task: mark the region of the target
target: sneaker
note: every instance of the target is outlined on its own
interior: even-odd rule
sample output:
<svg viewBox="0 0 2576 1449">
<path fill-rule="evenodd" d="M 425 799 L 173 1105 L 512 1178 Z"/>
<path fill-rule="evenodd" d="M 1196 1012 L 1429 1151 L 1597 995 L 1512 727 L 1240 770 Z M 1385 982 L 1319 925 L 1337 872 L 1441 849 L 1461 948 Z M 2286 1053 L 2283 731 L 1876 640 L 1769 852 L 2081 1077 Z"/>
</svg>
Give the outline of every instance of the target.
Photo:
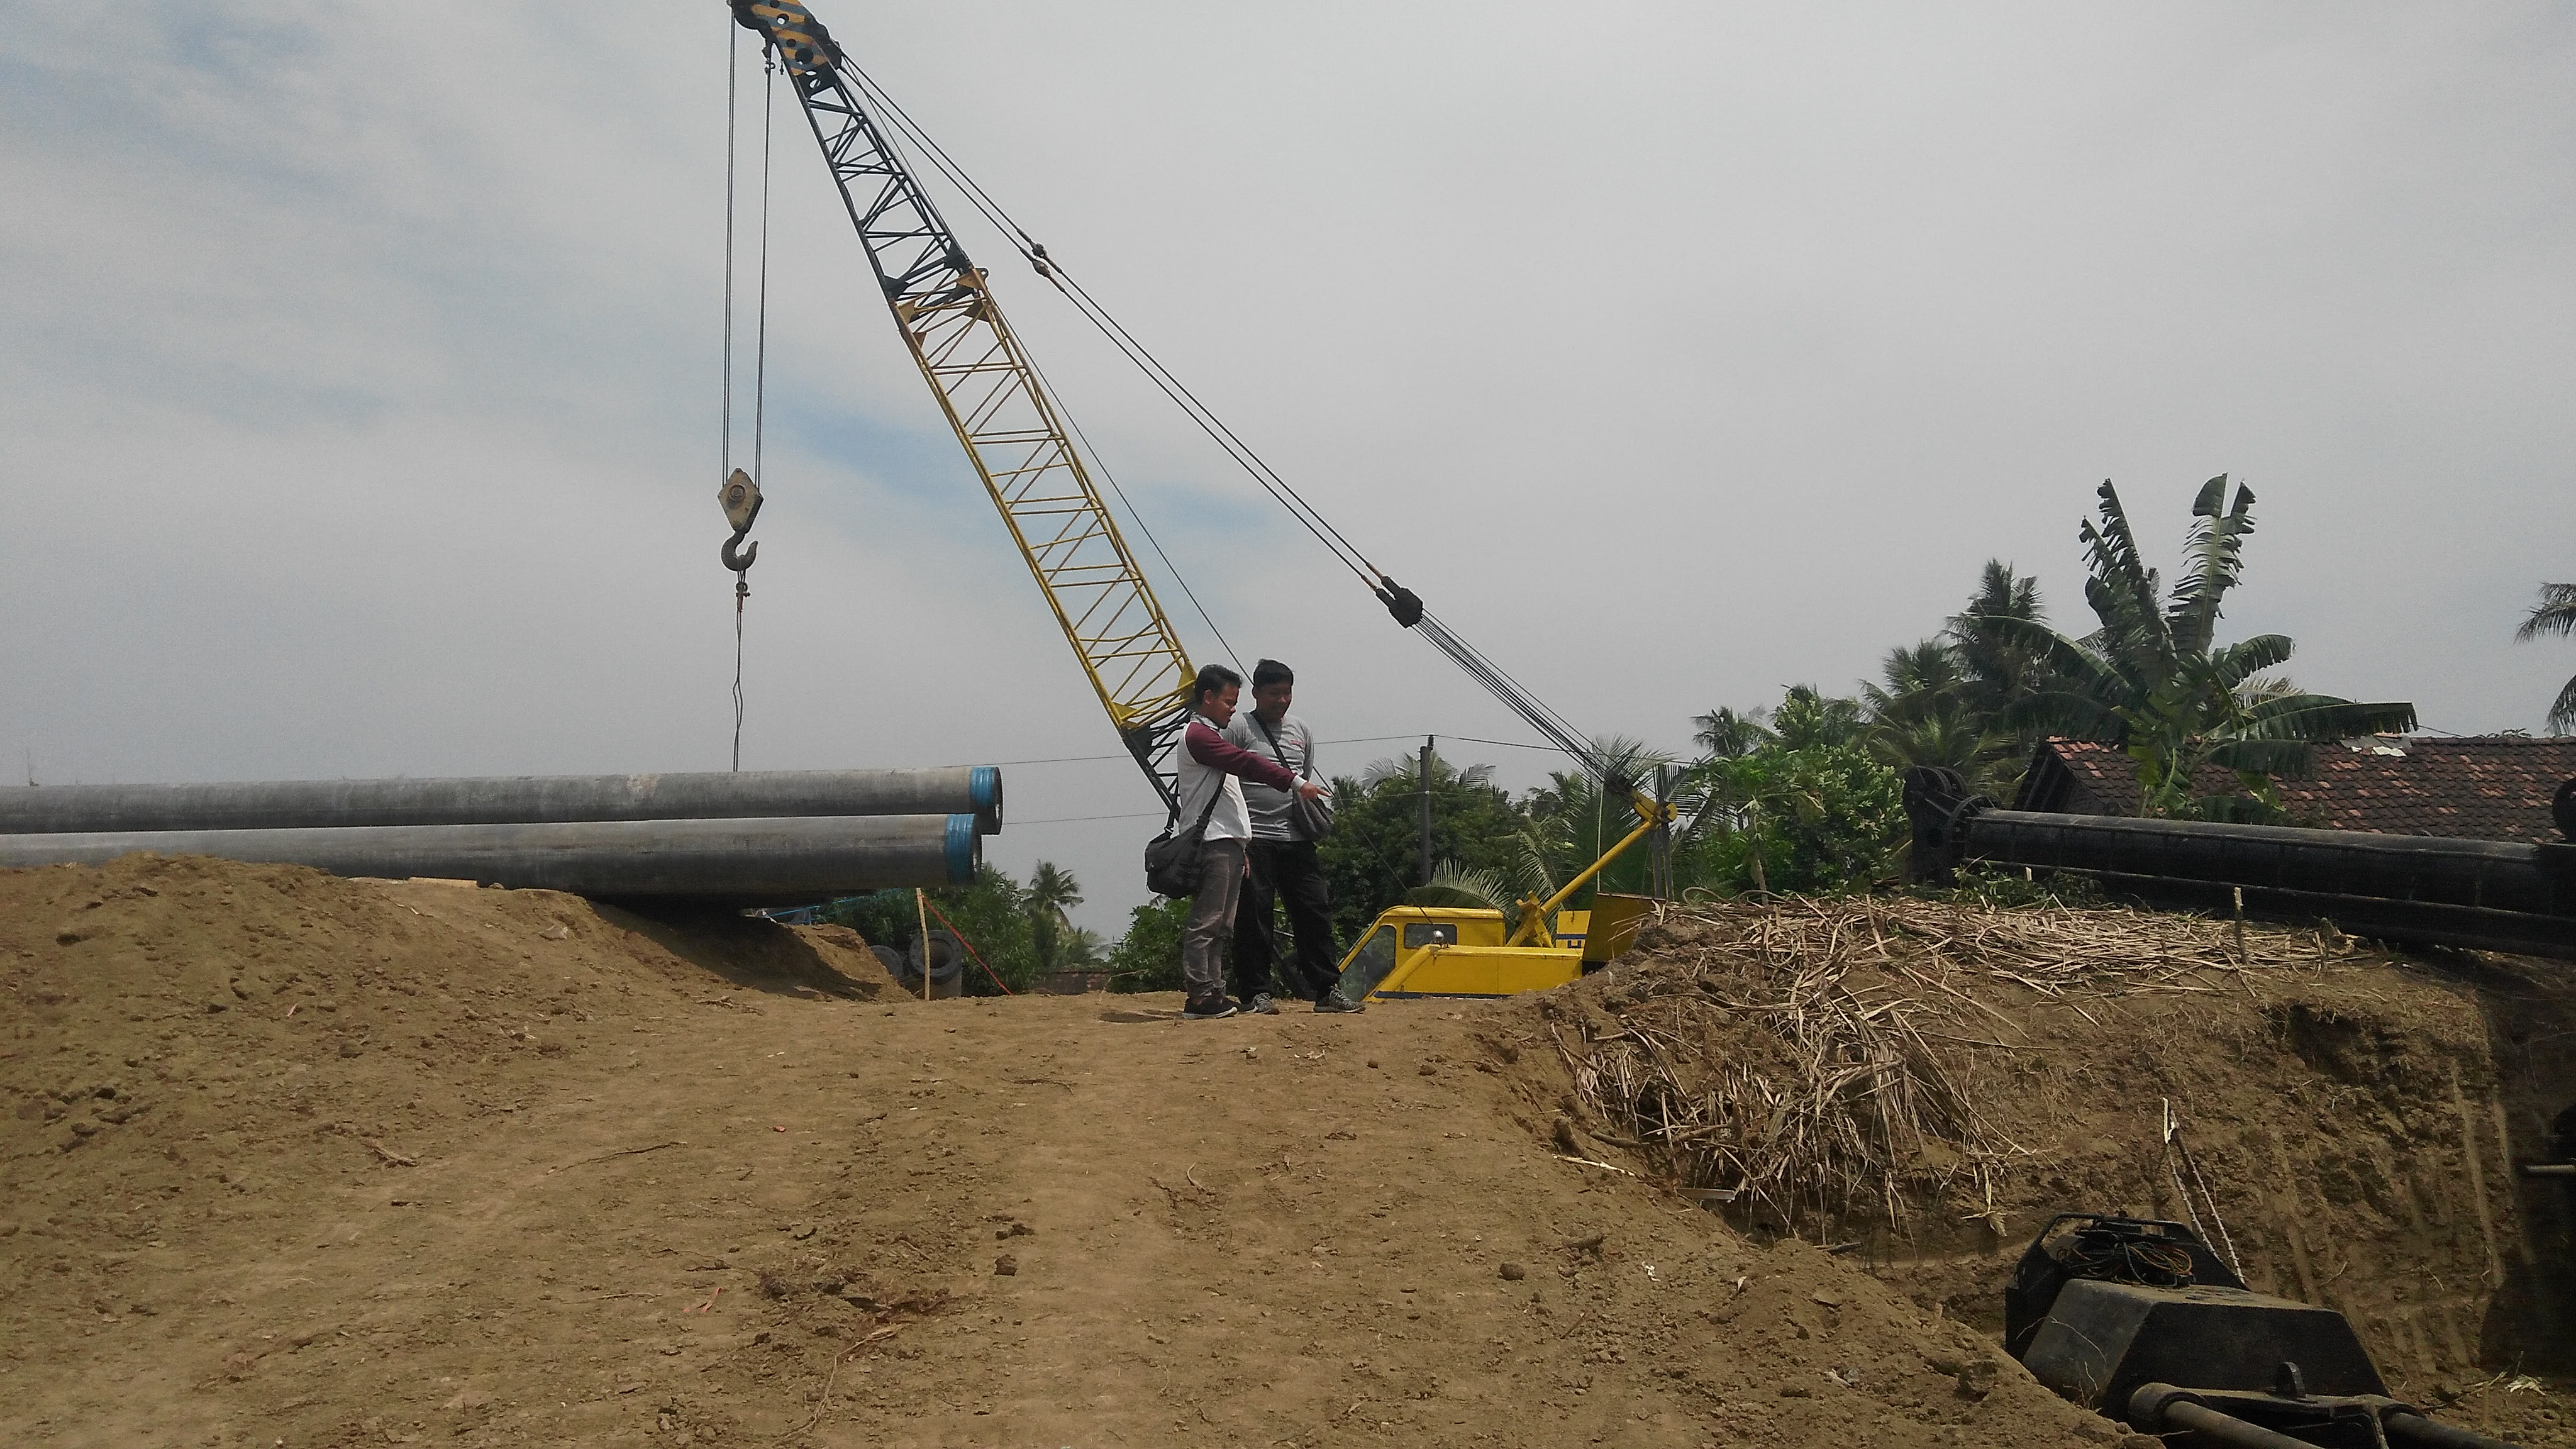
<svg viewBox="0 0 2576 1449">
<path fill-rule="evenodd" d="M 1278 1008 L 1268 993 L 1257 993 L 1241 1008 L 1246 1014 L 1267 1015 L 1278 1015 Z"/>
<path fill-rule="evenodd" d="M 1317 1014 L 1330 1014 L 1359 1013 L 1366 1009 L 1365 1003 L 1352 1002 L 1336 991 L 1328 993 L 1317 1000 L 1313 1009 Z"/>
<path fill-rule="evenodd" d="M 1188 1002 L 1181 1014 L 1182 1020 L 1207 1020 L 1228 1018 L 1238 1013 L 1236 1006 L 1221 996 L 1202 1001 Z"/>
</svg>

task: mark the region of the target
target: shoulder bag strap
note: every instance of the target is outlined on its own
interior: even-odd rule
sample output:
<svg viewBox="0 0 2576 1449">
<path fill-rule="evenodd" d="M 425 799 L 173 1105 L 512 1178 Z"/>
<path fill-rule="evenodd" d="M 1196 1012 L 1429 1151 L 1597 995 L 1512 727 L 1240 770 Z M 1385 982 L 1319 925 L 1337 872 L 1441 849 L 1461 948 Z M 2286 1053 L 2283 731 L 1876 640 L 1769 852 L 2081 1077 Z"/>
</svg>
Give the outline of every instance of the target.
<svg viewBox="0 0 2576 1449">
<path fill-rule="evenodd" d="M 1266 722 L 1256 712 L 1252 716 L 1253 721 L 1269 740 L 1275 756 L 1284 768 L 1288 768 L 1279 738 Z M 1311 778 L 1311 760 L 1308 760 L 1306 769 L 1300 773 L 1300 778 Z"/>
</svg>

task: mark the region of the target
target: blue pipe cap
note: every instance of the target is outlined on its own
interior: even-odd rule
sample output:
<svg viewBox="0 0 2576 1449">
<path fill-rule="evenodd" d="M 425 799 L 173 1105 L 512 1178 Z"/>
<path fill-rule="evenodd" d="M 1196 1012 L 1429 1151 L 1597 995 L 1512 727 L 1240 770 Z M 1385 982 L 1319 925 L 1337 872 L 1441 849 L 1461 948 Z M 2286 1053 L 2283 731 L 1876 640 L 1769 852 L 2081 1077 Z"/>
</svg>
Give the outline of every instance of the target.
<svg viewBox="0 0 2576 1449">
<path fill-rule="evenodd" d="M 949 884 L 959 885 L 972 884 L 980 858 L 980 835 L 975 814 L 952 814 L 947 817 L 945 840 L 945 857 Z"/>
<path fill-rule="evenodd" d="M 1002 806 L 1003 797 L 1001 776 L 998 767 L 984 766 L 970 768 L 970 803 L 974 806 L 980 830 L 986 834 L 997 834 L 1001 832 L 1003 815 Z"/>
</svg>

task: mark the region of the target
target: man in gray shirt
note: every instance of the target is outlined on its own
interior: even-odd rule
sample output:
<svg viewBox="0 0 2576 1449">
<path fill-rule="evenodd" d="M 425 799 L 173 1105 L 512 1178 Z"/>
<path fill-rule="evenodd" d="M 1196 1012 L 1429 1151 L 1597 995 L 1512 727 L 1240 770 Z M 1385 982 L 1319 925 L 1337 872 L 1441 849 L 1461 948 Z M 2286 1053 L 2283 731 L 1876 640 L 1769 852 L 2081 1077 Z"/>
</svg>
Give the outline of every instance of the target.
<svg viewBox="0 0 2576 1449">
<path fill-rule="evenodd" d="M 1282 985 L 1296 997 L 1313 1003 L 1316 1012 L 1356 1012 L 1365 1008 L 1335 991 L 1339 970 L 1328 889 L 1315 842 L 1299 831 L 1290 793 L 1246 778 L 1241 785 L 1250 814 L 1249 871 L 1234 922 L 1232 957 L 1240 996 L 1254 1013 L 1272 1012 L 1271 982 L 1275 960 Z M 1303 721 L 1288 713 L 1293 694 L 1294 673 L 1283 663 L 1265 658 L 1256 663 L 1252 680 L 1253 708 L 1235 716 L 1226 729 L 1226 739 L 1248 753 L 1276 760 L 1302 783 L 1315 778 L 1313 737 Z M 1281 958 L 1275 938 L 1273 901 L 1286 905 L 1296 949 L 1293 962 Z"/>
</svg>

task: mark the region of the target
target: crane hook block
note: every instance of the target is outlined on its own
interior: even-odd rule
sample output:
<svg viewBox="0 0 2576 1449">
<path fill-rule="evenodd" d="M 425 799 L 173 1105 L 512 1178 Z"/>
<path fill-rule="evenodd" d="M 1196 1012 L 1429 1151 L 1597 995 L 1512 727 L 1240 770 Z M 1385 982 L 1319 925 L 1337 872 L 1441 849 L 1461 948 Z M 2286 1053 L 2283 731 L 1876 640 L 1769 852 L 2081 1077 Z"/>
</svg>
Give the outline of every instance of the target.
<svg viewBox="0 0 2576 1449">
<path fill-rule="evenodd" d="M 735 534 L 747 533 L 753 525 L 763 501 L 759 487 L 743 470 L 735 469 L 719 490 L 719 502 Z"/>
<path fill-rule="evenodd" d="M 1397 584 L 1391 577 L 1381 574 L 1377 585 L 1373 591 L 1400 627 L 1413 628 L 1425 614 L 1425 606 L 1419 596 Z"/>
<path fill-rule="evenodd" d="M 742 545 L 762 506 L 763 500 L 758 486 L 743 470 L 735 469 L 719 490 L 719 501 L 733 532 L 720 551 L 720 556 L 726 568 L 739 574 L 748 570 L 755 562 L 759 545 L 753 541 L 746 550 Z"/>
</svg>

